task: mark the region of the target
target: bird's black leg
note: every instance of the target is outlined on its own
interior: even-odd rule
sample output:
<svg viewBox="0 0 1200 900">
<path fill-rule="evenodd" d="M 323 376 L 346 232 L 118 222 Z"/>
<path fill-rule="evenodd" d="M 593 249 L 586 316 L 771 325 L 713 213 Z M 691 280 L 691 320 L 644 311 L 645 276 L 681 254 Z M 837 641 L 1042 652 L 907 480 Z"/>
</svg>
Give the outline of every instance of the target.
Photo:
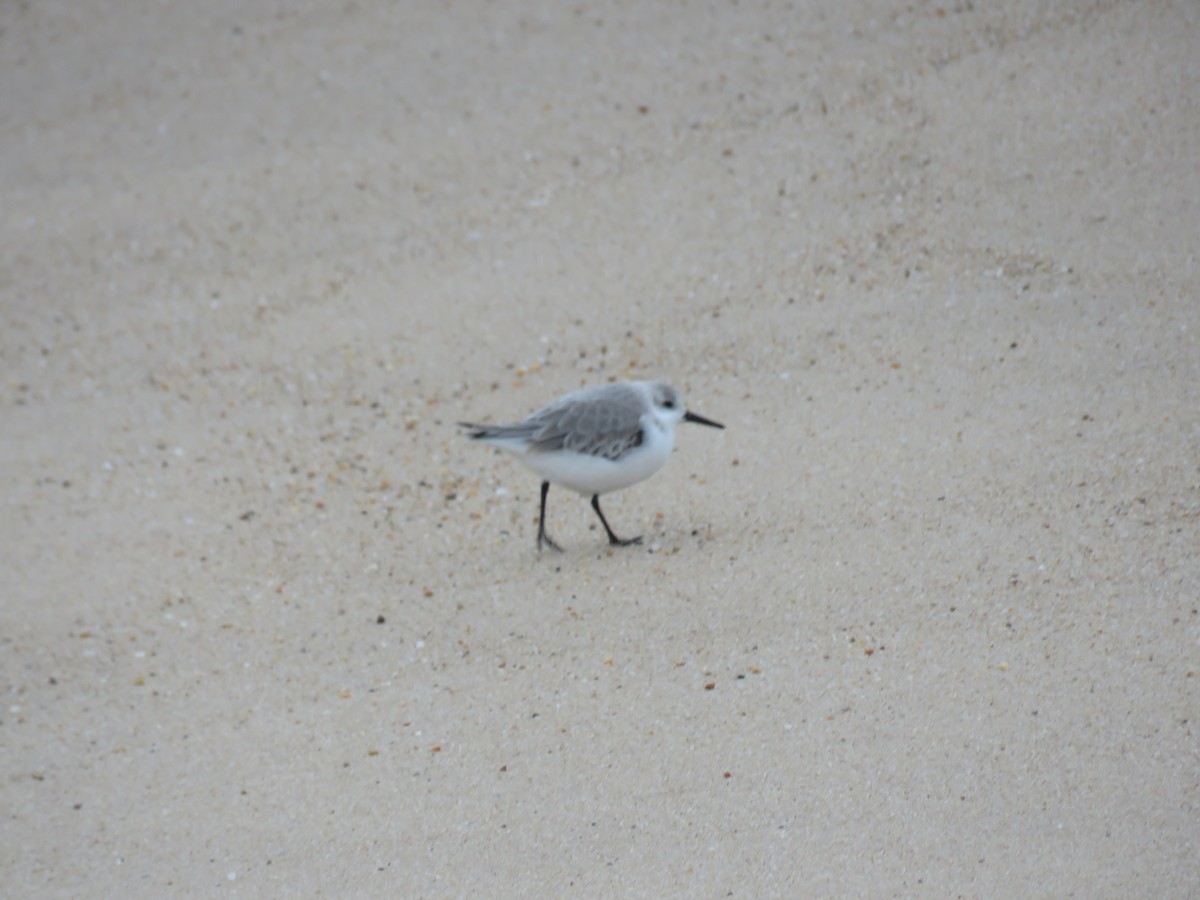
<svg viewBox="0 0 1200 900">
<path fill-rule="evenodd" d="M 537 545 L 539 552 L 540 552 L 544 543 L 556 551 L 562 552 L 562 548 L 553 540 L 549 537 L 545 530 L 546 512 L 546 502 L 550 485 L 550 481 L 543 481 L 541 487 L 540 511 L 538 524 Z"/>
<path fill-rule="evenodd" d="M 599 494 L 592 496 L 591 505 L 599 517 L 607 533 L 611 545 L 618 546 L 622 546 L 637 545 L 642 543 L 641 536 L 628 539 L 621 539 L 617 537 L 608 524 L 602 511 L 599 502 Z"/>
</svg>

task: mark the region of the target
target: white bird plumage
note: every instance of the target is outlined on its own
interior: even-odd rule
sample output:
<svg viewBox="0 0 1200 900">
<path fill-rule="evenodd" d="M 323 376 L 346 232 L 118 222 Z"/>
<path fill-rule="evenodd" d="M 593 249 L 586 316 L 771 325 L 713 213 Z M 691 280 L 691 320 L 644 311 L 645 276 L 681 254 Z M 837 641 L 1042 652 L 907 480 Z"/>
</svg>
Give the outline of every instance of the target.
<svg viewBox="0 0 1200 900">
<path fill-rule="evenodd" d="M 725 426 L 686 410 L 680 391 L 663 381 L 638 381 L 613 384 L 571 392 L 516 423 L 495 426 L 458 423 L 469 430 L 469 437 L 513 453 L 520 462 L 542 478 L 541 499 L 537 545 L 562 549 L 545 533 L 545 504 L 551 482 L 592 498 L 591 503 L 602 523 L 612 545 L 640 544 L 641 537 L 623 540 L 614 535 L 600 508 L 598 497 L 645 480 L 664 466 L 673 449 L 676 426 L 683 420 L 718 428 Z"/>
</svg>

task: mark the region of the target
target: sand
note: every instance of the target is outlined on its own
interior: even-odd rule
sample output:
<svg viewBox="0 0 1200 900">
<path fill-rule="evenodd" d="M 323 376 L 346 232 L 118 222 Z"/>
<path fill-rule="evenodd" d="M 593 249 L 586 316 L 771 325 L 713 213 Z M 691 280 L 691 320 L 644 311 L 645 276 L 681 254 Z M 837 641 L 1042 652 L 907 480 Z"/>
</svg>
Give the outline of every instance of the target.
<svg viewBox="0 0 1200 900">
<path fill-rule="evenodd" d="M 525 4 L 521 3 L 26 3 L 0 9 L 1 532 L 0 880 L 10 897 L 149 896 L 1197 896 L 1200 892 L 1200 154 L 1200 11 L 1194 3 Z M 567 552 L 536 554 L 537 480 L 507 457 L 464 441 L 456 420 L 508 421 L 580 385 L 651 376 L 669 379 L 726 432 L 684 427 L 665 471 L 604 503 L 616 531 L 646 535 L 643 547 L 610 551 L 585 500 L 553 490 L 549 525 Z"/>
</svg>

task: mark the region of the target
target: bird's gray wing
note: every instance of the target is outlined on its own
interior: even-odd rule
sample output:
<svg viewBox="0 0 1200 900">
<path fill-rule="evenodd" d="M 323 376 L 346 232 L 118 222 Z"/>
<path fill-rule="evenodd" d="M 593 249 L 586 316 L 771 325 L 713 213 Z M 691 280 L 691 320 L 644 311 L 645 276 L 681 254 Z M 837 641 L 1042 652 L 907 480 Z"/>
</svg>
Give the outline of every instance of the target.
<svg viewBox="0 0 1200 900">
<path fill-rule="evenodd" d="M 572 402 L 569 397 L 533 415 L 526 422 L 539 424 L 530 439 L 530 451 L 539 453 L 554 452 L 563 450 L 615 460 L 644 441 L 640 419 L 641 409 L 641 396 L 631 392 L 612 392 L 604 397 Z"/>
</svg>

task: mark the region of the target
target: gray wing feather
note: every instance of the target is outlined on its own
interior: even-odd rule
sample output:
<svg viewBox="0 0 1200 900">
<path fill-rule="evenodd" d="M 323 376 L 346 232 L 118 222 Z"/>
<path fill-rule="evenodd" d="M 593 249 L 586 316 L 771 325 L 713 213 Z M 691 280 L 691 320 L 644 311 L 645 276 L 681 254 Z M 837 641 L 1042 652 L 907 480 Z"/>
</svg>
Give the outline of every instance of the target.
<svg viewBox="0 0 1200 900">
<path fill-rule="evenodd" d="M 531 436 L 531 451 L 541 453 L 565 450 L 614 460 L 643 442 L 640 419 L 641 397 L 631 390 L 617 392 L 610 390 L 601 398 L 570 396 L 536 413 L 520 425 L 530 424 L 538 426 Z"/>
<path fill-rule="evenodd" d="M 569 395 L 532 414 L 522 421 L 505 425 L 478 425 L 460 423 L 471 429 L 470 438 L 528 441 L 530 453 L 547 453 L 565 450 L 615 460 L 644 441 L 640 420 L 641 396 L 631 389 L 618 390 L 610 389 L 588 390 Z"/>
</svg>

